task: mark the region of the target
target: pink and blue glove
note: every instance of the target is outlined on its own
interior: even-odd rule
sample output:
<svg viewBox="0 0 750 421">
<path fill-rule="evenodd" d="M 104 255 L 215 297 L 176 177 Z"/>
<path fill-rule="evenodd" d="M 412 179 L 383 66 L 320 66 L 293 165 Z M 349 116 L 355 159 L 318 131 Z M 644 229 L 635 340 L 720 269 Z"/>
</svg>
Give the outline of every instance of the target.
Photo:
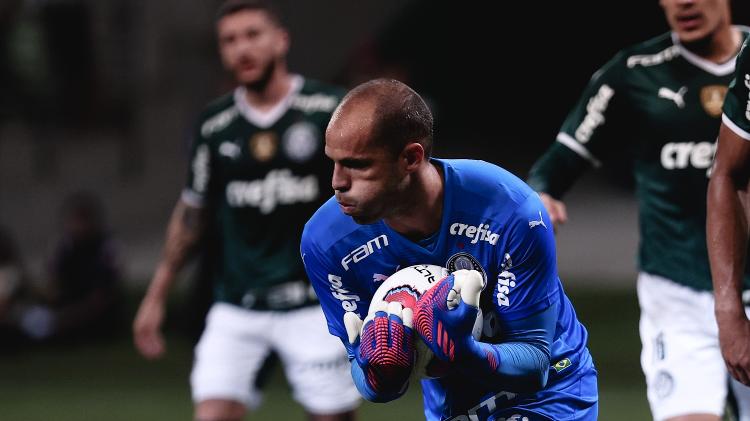
<svg viewBox="0 0 750 421">
<path fill-rule="evenodd" d="M 452 363 L 464 359 L 469 356 L 475 355 L 479 353 L 477 342 L 472 334 L 479 310 L 479 301 L 484 282 L 482 275 L 478 271 L 460 270 L 453 273 L 428 290 L 417 302 L 416 311 L 416 329 L 420 336 L 432 351 L 440 360 Z"/>
<path fill-rule="evenodd" d="M 387 402 L 397 398 L 404 393 L 408 385 L 408 381 L 414 366 L 416 353 L 412 328 L 413 313 L 411 309 L 402 307 L 399 302 L 377 303 L 363 323 L 355 313 L 349 311 L 343 316 L 350 346 L 354 358 L 351 362 L 351 371 L 354 382 L 363 398 L 373 402 Z"/>
<path fill-rule="evenodd" d="M 447 362 L 470 375 L 472 379 L 513 391 L 524 392 L 536 391 L 545 387 L 550 366 L 550 346 L 554 336 L 559 304 L 555 303 L 533 315 L 517 320 L 503 322 L 503 343 L 491 344 L 478 341 L 472 333 L 479 310 L 479 301 L 483 283 L 483 276 L 477 271 L 458 270 L 444 279 L 425 293 L 417 302 L 415 320 L 417 332 L 437 358 Z"/>
</svg>

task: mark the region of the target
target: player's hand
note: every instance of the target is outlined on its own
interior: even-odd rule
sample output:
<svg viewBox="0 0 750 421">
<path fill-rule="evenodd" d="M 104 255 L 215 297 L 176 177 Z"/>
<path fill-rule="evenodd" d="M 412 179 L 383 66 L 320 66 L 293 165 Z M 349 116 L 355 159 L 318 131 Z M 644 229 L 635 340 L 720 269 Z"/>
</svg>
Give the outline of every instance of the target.
<svg viewBox="0 0 750 421">
<path fill-rule="evenodd" d="M 390 303 L 379 303 L 380 307 L 372 309 L 363 323 L 354 312 L 347 312 L 344 317 L 344 323 L 347 331 L 348 339 L 354 351 L 356 362 L 362 369 L 367 385 L 375 396 L 396 397 L 404 390 L 414 365 L 416 357 L 413 330 L 413 314 L 411 309 L 402 307 L 397 301 Z"/>
<path fill-rule="evenodd" d="M 540 191 L 539 196 L 543 204 L 546 209 L 555 230 L 556 230 L 558 226 L 567 222 L 567 212 L 565 204 L 561 201 L 554 198 L 548 194 Z"/>
<path fill-rule="evenodd" d="M 719 335 L 720 347 L 728 370 L 733 377 L 745 385 L 750 385 L 750 322 L 744 314 L 730 317 L 717 317 L 719 328 Z"/>
<path fill-rule="evenodd" d="M 142 302 L 134 319 L 133 328 L 134 342 L 137 349 L 146 359 L 155 359 L 160 357 L 166 352 L 166 346 L 161 331 L 164 315 L 164 303 L 160 300 L 151 298 L 147 295 Z"/>
<path fill-rule="evenodd" d="M 442 280 L 419 298 L 416 309 L 416 328 L 418 333 L 434 354 L 441 360 L 452 362 L 459 360 L 475 352 L 476 342 L 472 334 L 473 329 L 479 310 L 480 295 L 484 285 L 484 279 L 480 273 L 474 270 L 458 270 Z"/>
</svg>

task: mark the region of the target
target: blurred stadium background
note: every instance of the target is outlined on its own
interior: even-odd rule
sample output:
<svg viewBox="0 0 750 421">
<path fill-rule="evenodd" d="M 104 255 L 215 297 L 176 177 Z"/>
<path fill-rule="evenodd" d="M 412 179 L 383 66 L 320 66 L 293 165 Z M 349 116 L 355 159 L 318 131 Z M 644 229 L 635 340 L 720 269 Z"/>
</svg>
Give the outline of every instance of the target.
<svg viewBox="0 0 750 421">
<path fill-rule="evenodd" d="M 109 223 L 121 246 L 127 299 L 127 320 L 114 340 L 80 344 L 56 344 L 0 353 L 0 420 L 191 419 L 187 378 L 191 362 L 190 308 L 191 271 L 186 272 L 169 314 L 170 349 L 166 360 L 144 362 L 131 347 L 128 324 L 157 259 L 167 219 L 184 181 L 189 130 L 202 105 L 231 86 L 221 70 L 215 50 L 212 18 L 217 1 L 75 0 L 1 0 L 0 9 L 0 222 L 17 241 L 32 282 L 43 282 L 52 242 L 59 231 L 58 207 L 70 192 L 85 189 L 102 197 Z M 350 86 L 375 76 L 391 76 L 406 82 L 428 99 L 436 114 L 436 156 L 476 158 L 494 162 L 524 178 L 532 161 L 552 142 L 563 117 L 594 70 L 622 47 L 667 30 L 657 0 L 619 3 L 588 1 L 490 5 L 479 1 L 439 3 L 427 0 L 329 1 L 319 2 L 286 0 L 279 2 L 293 36 L 289 68 L 308 76 Z M 649 419 L 643 380 L 639 366 L 638 307 L 634 290 L 637 216 L 627 177 L 617 167 L 587 175 L 567 198 L 571 220 L 558 234 L 559 271 L 591 336 L 590 345 L 600 372 L 601 420 Z M 302 410 L 291 404 L 281 372 L 271 370 L 266 403 L 257 415 L 259 419 L 302 419 Z M 391 405 L 364 405 L 361 419 L 421 418 L 419 388 L 414 385 L 406 397 Z M 735 0 L 735 22 L 750 25 L 750 6 Z"/>
</svg>

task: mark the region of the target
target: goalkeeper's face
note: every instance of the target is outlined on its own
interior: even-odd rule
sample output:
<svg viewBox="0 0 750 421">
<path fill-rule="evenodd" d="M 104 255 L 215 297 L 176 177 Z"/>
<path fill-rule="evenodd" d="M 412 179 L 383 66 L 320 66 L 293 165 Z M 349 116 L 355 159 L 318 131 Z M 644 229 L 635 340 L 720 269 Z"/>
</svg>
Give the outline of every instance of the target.
<svg viewBox="0 0 750 421">
<path fill-rule="evenodd" d="M 334 163 L 332 183 L 336 199 L 343 213 L 350 216 L 359 224 L 369 224 L 396 214 L 402 209 L 404 196 L 409 183 L 409 172 L 405 169 L 401 155 L 374 140 L 370 134 L 375 110 L 368 112 L 351 111 L 344 116 L 338 113 L 334 115 L 326 132 L 326 140 L 325 153 Z"/>
</svg>

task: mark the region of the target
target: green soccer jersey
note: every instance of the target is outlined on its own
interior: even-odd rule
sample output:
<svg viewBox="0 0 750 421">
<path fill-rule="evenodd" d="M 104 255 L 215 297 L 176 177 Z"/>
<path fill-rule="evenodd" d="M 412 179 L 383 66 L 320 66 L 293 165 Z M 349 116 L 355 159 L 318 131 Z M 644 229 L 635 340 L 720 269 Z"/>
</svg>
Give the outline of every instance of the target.
<svg viewBox="0 0 750 421">
<path fill-rule="evenodd" d="M 716 64 L 703 59 L 683 47 L 674 33 L 668 33 L 622 51 L 595 73 L 579 101 L 565 120 L 555 142 L 548 152 L 539 159 L 530 172 L 529 182 L 534 188 L 560 198 L 585 168 L 614 162 L 627 164 L 634 174 L 639 209 L 640 243 L 638 257 L 640 270 L 662 276 L 699 290 L 712 289 L 705 236 L 707 184 L 725 95 L 733 74 L 735 62 Z M 740 28 L 747 38 L 748 28 Z M 750 278 L 746 277 L 746 285 L 750 286 Z"/>
<path fill-rule="evenodd" d="M 750 50 L 748 46 L 749 41 L 746 39 L 742 49 L 737 59 L 736 66 L 736 78 L 729 84 L 729 90 L 724 103 L 722 121 L 735 133 L 743 139 L 750 140 Z"/>
<path fill-rule="evenodd" d="M 211 209 L 219 235 L 219 255 L 215 269 L 215 300 L 253 308 L 257 300 L 273 289 L 278 292 L 279 285 L 306 279 L 299 252 L 300 237 L 305 222 L 332 193 L 330 186 L 332 166 L 324 156 L 324 133 L 332 113 L 342 97 L 344 91 L 294 75 L 290 95 L 271 110 L 261 112 L 249 105 L 242 87 L 210 104 L 200 118 L 192 150 L 188 178 L 181 199 L 189 205 Z M 290 289 L 283 298 L 299 304 L 302 290 Z M 308 304 L 315 296 L 304 299 Z"/>
</svg>

